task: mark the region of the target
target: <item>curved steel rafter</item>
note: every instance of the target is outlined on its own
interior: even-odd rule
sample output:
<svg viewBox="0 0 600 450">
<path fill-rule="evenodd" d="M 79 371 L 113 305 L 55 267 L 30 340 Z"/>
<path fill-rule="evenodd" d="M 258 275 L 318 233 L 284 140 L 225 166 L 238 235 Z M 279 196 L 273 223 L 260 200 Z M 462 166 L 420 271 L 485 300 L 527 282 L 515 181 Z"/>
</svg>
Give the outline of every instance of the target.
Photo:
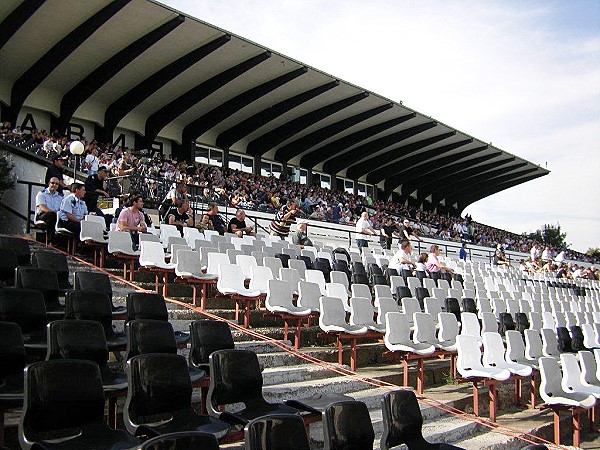
<svg viewBox="0 0 600 450">
<path fill-rule="evenodd" d="M 353 116 L 333 123 L 306 135 L 283 146 L 276 151 L 275 159 L 282 162 L 288 161 L 333 136 L 355 125 L 379 114 L 393 107 L 393 104 L 385 104 L 360 113 Z"/>
<path fill-rule="evenodd" d="M 436 126 L 437 122 L 427 122 L 379 138 L 361 145 L 352 149 L 325 162 L 324 166 L 324 171 L 331 174 L 336 174 L 345 168 L 359 161 L 369 157 L 369 155 L 417 135 L 426 131 Z"/>
<path fill-rule="evenodd" d="M 271 52 L 263 52 L 228 69 L 197 85 L 173 100 L 148 117 L 145 127 L 145 133 L 144 137 L 147 143 L 151 143 L 157 137 L 159 132 L 168 124 L 184 112 L 215 91 L 251 69 L 271 57 Z"/>
<path fill-rule="evenodd" d="M 259 112 L 217 135 L 216 146 L 222 148 L 229 148 L 234 144 L 249 134 L 273 120 L 281 115 L 306 102 L 338 86 L 340 81 L 335 80 L 325 84 L 293 96 Z"/>
<path fill-rule="evenodd" d="M 253 156 L 261 156 L 297 133 L 326 118 L 350 106 L 367 98 L 368 92 L 361 92 L 350 97 L 340 100 L 317 109 L 291 120 L 284 124 L 271 130 L 250 142 L 247 147 L 246 152 Z"/>
<path fill-rule="evenodd" d="M 305 67 L 301 67 L 250 89 L 240 94 L 218 106 L 185 126 L 182 135 L 182 142 L 190 142 L 195 140 L 204 133 L 231 115 L 249 105 L 259 98 L 303 75 L 309 70 Z"/>
</svg>

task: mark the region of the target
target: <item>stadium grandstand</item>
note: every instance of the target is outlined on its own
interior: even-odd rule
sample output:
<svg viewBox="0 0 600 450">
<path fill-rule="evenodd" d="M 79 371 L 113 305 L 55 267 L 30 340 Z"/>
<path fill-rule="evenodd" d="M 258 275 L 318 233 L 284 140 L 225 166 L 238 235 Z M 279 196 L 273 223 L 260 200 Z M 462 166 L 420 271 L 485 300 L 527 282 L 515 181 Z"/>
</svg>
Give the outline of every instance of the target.
<svg viewBox="0 0 600 450">
<path fill-rule="evenodd" d="M 0 3 L 0 150 L 11 166 L 16 186 L 1 197 L 0 274 L 0 412 L 0 448 L 199 448 L 347 448 L 340 442 L 355 442 L 357 450 L 400 446 L 457 449 L 555 448 L 564 444 L 593 449 L 597 445 L 595 404 L 600 395 L 600 287 L 592 259 L 567 249 L 543 247 L 533 239 L 461 216 L 468 204 L 550 173 L 545 169 L 405 106 L 152 0 L 11 0 Z"/>
</svg>

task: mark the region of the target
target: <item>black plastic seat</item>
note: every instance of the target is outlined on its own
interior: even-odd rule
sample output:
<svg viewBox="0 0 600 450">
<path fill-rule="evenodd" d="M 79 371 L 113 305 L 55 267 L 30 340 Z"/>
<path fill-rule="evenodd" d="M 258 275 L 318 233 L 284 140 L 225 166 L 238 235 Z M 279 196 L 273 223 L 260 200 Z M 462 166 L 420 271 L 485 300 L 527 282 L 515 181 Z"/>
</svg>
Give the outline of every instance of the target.
<svg viewBox="0 0 600 450">
<path fill-rule="evenodd" d="M 189 364 L 210 374 L 209 356 L 215 351 L 219 350 L 234 349 L 235 346 L 229 325 L 224 321 L 210 320 L 197 320 L 190 323 L 191 347 L 189 354 Z"/>
<path fill-rule="evenodd" d="M 397 276 L 399 275 L 396 269 L 395 269 L 387 267 L 386 268 L 384 272 L 384 275 L 386 279 L 386 284 L 390 285 L 391 283 L 391 277 L 393 276 Z"/>
<path fill-rule="evenodd" d="M 383 433 L 380 442 L 380 446 L 381 450 L 387 450 L 405 444 L 409 450 L 463 450 L 458 447 L 446 444 L 436 444 L 427 442 L 424 438 L 422 434 L 423 419 L 417 399 L 413 391 L 407 390 L 397 390 L 384 394 L 382 399 Z"/>
<path fill-rule="evenodd" d="M 499 313 L 498 320 L 498 331 L 504 338 L 506 331 L 511 330 L 516 330 L 516 325 L 511 314 L 507 312 Z"/>
<path fill-rule="evenodd" d="M 362 402 L 352 400 L 333 403 L 327 407 L 323 415 L 324 443 L 324 450 L 359 450 L 372 449 L 375 437 L 372 422 L 366 405 Z"/>
<path fill-rule="evenodd" d="M 288 268 L 289 266 L 289 262 L 290 258 L 291 258 L 289 254 L 280 253 L 276 253 L 274 256 L 280 260 L 284 268 Z"/>
<path fill-rule="evenodd" d="M 444 307 L 446 312 L 449 312 L 455 315 L 458 321 L 460 322 L 461 318 L 461 314 L 460 307 L 458 301 L 458 299 L 451 297 L 449 297 L 444 300 Z"/>
<path fill-rule="evenodd" d="M 127 347 L 126 360 L 142 354 L 155 353 L 160 353 L 177 354 L 177 345 L 171 324 L 165 321 L 149 319 L 138 319 L 126 323 Z M 188 367 L 191 382 L 195 384 L 206 377 L 206 372 L 195 367 Z"/>
<path fill-rule="evenodd" d="M 73 286 L 70 280 L 70 275 L 67 257 L 63 254 L 57 252 L 47 251 L 37 251 L 32 254 L 31 262 L 33 266 L 52 270 L 56 273 L 60 289 L 72 289 Z"/>
<path fill-rule="evenodd" d="M 347 276 L 348 277 L 348 281 L 350 281 L 351 273 L 347 262 L 343 260 L 333 260 L 332 270 L 344 272 Z"/>
<path fill-rule="evenodd" d="M 416 297 L 419 302 L 422 311 L 423 309 L 424 311 L 424 300 L 425 298 L 430 296 L 430 294 L 427 288 L 423 287 L 416 287 L 414 291 L 414 297 Z"/>
<path fill-rule="evenodd" d="M 48 333 L 48 348 L 46 360 L 65 359 L 82 359 L 95 362 L 100 369 L 103 387 L 104 391 L 123 391 L 127 389 L 127 377 L 124 372 L 114 371 L 108 366 L 108 360 L 109 354 L 102 325 L 98 322 L 90 320 L 62 320 L 49 323 L 47 327 Z"/>
<path fill-rule="evenodd" d="M 427 279 L 427 274 L 425 271 L 419 270 L 417 271 L 415 271 L 415 277 L 420 281 L 421 285 L 423 285 L 423 281 L 426 277 Z"/>
<path fill-rule="evenodd" d="M 369 285 L 369 279 L 366 273 L 353 273 L 351 277 L 352 284 L 362 284 Z"/>
<path fill-rule="evenodd" d="M 352 263 L 352 273 L 355 274 L 365 274 L 367 273 L 363 263 L 358 261 L 356 261 Z"/>
<path fill-rule="evenodd" d="M 462 308 L 463 312 L 470 312 L 478 315 L 478 311 L 475 300 L 472 298 L 462 298 Z"/>
<path fill-rule="evenodd" d="M 448 281 L 449 285 L 451 283 L 452 279 L 452 274 L 448 272 L 442 272 L 440 276 L 441 279 Z"/>
<path fill-rule="evenodd" d="M 63 319 L 65 310 L 64 307 L 59 301 L 59 297 L 63 291 L 59 286 L 57 275 L 54 270 L 30 266 L 19 266 L 16 270 L 15 288 L 20 289 L 31 289 L 40 291 L 44 297 L 47 316 L 49 320 L 54 320 Z"/>
<path fill-rule="evenodd" d="M 521 312 L 517 312 L 516 314 L 515 312 L 515 329 L 521 333 L 524 337 L 525 329 L 529 329 L 530 325 L 529 320 L 526 313 Z"/>
<path fill-rule="evenodd" d="M 127 345 L 127 338 L 125 334 L 113 330 L 112 323 L 113 317 L 110 299 L 106 293 L 99 291 L 90 291 L 76 290 L 67 292 L 65 306 L 65 319 L 70 320 L 92 320 L 100 322 L 103 326 L 107 345 L 109 351 L 121 351 L 126 349 Z"/>
<path fill-rule="evenodd" d="M 110 429 L 104 422 L 104 409 L 105 401 L 100 370 L 94 362 L 82 360 L 55 360 L 31 364 L 25 370 L 25 391 L 23 412 L 19 426 L 19 440 L 23 449 L 31 449 L 37 443 L 41 449 L 60 450 L 93 449 L 97 450 L 136 449 L 142 443 L 138 439 L 121 430 Z"/>
<path fill-rule="evenodd" d="M 43 295 L 40 291 L 23 289 L 2 289 L 0 292 L 0 321 L 11 322 L 17 323 L 20 326 L 26 350 L 37 352 L 46 352 L 47 347 L 46 340 L 47 335 L 46 330 L 47 317 L 45 308 L 45 304 Z"/>
<path fill-rule="evenodd" d="M 0 248 L 12 251 L 17 258 L 18 264 L 20 266 L 26 266 L 30 264 L 31 254 L 29 244 L 26 240 L 19 238 L 12 237 L 8 236 L 0 236 Z"/>
<path fill-rule="evenodd" d="M 183 356 L 164 353 L 144 354 L 129 359 L 127 363 L 127 370 L 129 389 L 125 406 L 123 410 L 123 420 L 128 431 L 135 435 L 145 435 L 151 437 L 174 432 L 187 431 L 200 431 L 212 434 L 219 440 L 227 434 L 231 428 L 227 423 L 212 417 L 198 415 L 191 406 L 192 386 L 188 370 L 187 362 Z"/>
<path fill-rule="evenodd" d="M 234 425 L 245 425 L 251 420 L 263 416 L 275 414 L 297 414 L 298 410 L 280 403 L 267 403 L 262 394 L 263 379 L 257 356 L 253 351 L 232 349 L 228 350 L 219 350 L 212 353 L 209 358 L 210 372 L 211 378 L 207 403 L 207 409 L 211 415 Z M 230 405 L 236 403 L 243 403 L 245 408 L 232 412 L 221 412 L 221 406 Z"/>
<path fill-rule="evenodd" d="M 412 275 L 412 271 L 409 269 L 401 269 L 400 274 L 404 280 L 406 285 L 408 277 L 414 276 Z"/>
<path fill-rule="evenodd" d="M 273 415 L 265 417 L 261 417 L 253 420 L 247 424 L 244 430 L 245 440 L 245 450 L 310 450 L 310 445 L 303 420 L 300 416 L 287 414 L 285 415 Z"/>
<path fill-rule="evenodd" d="M 464 279 L 462 275 L 463 274 L 455 273 L 454 276 L 454 280 L 460 282 L 461 284 L 461 288 L 465 287 L 464 286 Z"/>
<path fill-rule="evenodd" d="M 10 322 L 0 322 L 0 443 L 4 443 L 4 414 L 6 410 L 21 406 L 23 402 L 23 370 L 26 358 L 24 345 L 21 330 L 18 324 Z"/>
<path fill-rule="evenodd" d="M 192 432 L 178 432 L 157 436 L 144 442 L 139 450 L 219 450 L 219 444 L 215 436 L 211 434 L 203 432 Z"/>
<path fill-rule="evenodd" d="M 436 271 L 438 272 L 430 272 L 430 276 L 436 283 L 437 286 L 437 282 L 441 277 L 441 271 Z"/>
<path fill-rule="evenodd" d="M 110 278 L 105 274 L 97 272 L 90 272 L 76 271 L 74 274 L 74 290 L 97 291 L 103 292 L 108 295 L 111 305 L 112 316 L 113 315 L 115 319 L 124 319 L 126 314 L 126 306 L 115 306 L 113 303 L 113 293 Z"/>
<path fill-rule="evenodd" d="M 300 259 L 304 261 L 305 263 L 306 269 L 310 269 L 310 270 L 314 269 L 314 267 L 313 260 L 308 256 L 302 255 L 297 259 Z"/>
<path fill-rule="evenodd" d="M 318 270 L 322 272 L 324 276 L 326 282 L 330 282 L 330 278 L 331 266 L 329 260 L 325 258 L 316 258 L 313 264 L 315 270 Z"/>
<path fill-rule="evenodd" d="M 571 338 L 571 347 L 574 352 L 585 351 L 583 350 L 590 350 L 584 346 L 584 336 L 582 330 L 580 326 L 575 325 L 570 327 Z"/>
<path fill-rule="evenodd" d="M 396 297 L 399 302 L 402 298 L 408 297 L 412 297 L 412 293 L 409 287 L 405 286 L 397 286 L 396 289 Z"/>
<path fill-rule="evenodd" d="M 4 249 L 0 248 L 0 286 L 13 287 L 15 282 L 15 269 L 19 266 L 16 254 L 12 250 L 8 249 Z"/>
<path fill-rule="evenodd" d="M 127 321 L 141 319 L 148 319 L 159 320 L 168 322 L 168 312 L 164 298 L 161 294 L 150 292 L 130 292 L 127 296 L 126 304 L 127 316 Z M 178 346 L 187 344 L 190 340 L 190 334 L 179 331 L 174 331 L 175 339 Z"/>
</svg>

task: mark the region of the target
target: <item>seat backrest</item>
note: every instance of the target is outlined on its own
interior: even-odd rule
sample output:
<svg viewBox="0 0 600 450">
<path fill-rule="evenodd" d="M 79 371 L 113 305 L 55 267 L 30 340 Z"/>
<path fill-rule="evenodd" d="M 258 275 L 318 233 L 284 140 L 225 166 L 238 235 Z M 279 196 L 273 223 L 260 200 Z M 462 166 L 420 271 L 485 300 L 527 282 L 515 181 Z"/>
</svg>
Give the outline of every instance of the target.
<svg viewBox="0 0 600 450">
<path fill-rule="evenodd" d="M 97 216 L 89 216 L 92 217 L 97 217 L 102 220 L 102 224 L 96 221 L 89 220 L 85 220 L 80 223 L 80 235 L 79 237 L 81 241 L 92 240 L 100 242 L 104 241 L 103 233 L 106 227 L 105 223 L 104 218 Z"/>
<path fill-rule="evenodd" d="M 507 312 L 502 312 L 498 317 L 498 331 L 503 337 L 507 330 L 516 330 L 516 325 L 511 314 Z"/>
<path fill-rule="evenodd" d="M 346 309 L 344 301 L 337 297 L 322 296 L 319 300 L 320 306 L 319 326 L 325 330 L 327 327 L 332 325 L 337 326 L 342 326 L 346 325 Z"/>
<path fill-rule="evenodd" d="M 529 313 L 529 324 L 530 324 L 529 328 L 536 330 L 540 330 L 543 326 L 542 317 L 540 313 L 538 312 L 533 312 L 533 311 Z"/>
<path fill-rule="evenodd" d="M 303 420 L 299 415 L 289 414 L 279 414 L 260 417 L 249 422 L 244 429 L 245 439 L 245 450 L 272 450 L 279 449 L 302 450 L 310 450 L 310 445 Z"/>
<path fill-rule="evenodd" d="M 226 321 L 221 321 L 205 319 L 206 320 L 197 320 L 190 323 L 191 346 L 189 356 L 189 361 L 193 366 L 204 369 L 208 369 L 209 357 L 214 351 L 228 349 L 234 349 L 235 346 L 229 325 Z"/>
<path fill-rule="evenodd" d="M 47 329 L 47 339 L 48 347 L 46 356 L 46 360 L 61 359 L 83 359 L 92 361 L 103 367 L 107 365 L 108 357 L 109 356 L 103 327 L 99 322 L 86 320 L 58 320 L 49 323 Z"/>
<path fill-rule="evenodd" d="M 175 269 L 175 273 L 177 276 L 200 275 L 201 271 L 200 255 L 197 251 L 186 249 L 182 249 L 177 252 L 177 260 Z"/>
<path fill-rule="evenodd" d="M 358 401 L 344 401 L 342 402 L 336 402 L 328 405 L 323 414 L 324 442 L 324 450 L 344 449 L 347 450 L 361 450 L 373 448 L 374 439 L 375 437 L 373 427 L 366 404 Z"/>
<path fill-rule="evenodd" d="M 267 283 L 267 288 L 266 290 L 267 294 L 265 304 L 268 311 L 275 311 L 277 307 L 284 308 L 289 308 L 293 307 L 292 298 L 293 300 L 292 288 L 289 282 L 287 281 L 275 279 L 270 279 Z"/>
<path fill-rule="evenodd" d="M 300 281 L 298 284 L 299 297 L 298 298 L 298 306 L 311 309 L 311 311 L 319 311 L 320 307 L 319 303 L 319 299 L 321 296 L 321 291 L 319 285 L 315 283 L 304 281 Z"/>
<path fill-rule="evenodd" d="M 305 279 L 306 281 L 318 284 L 320 288 L 322 293 L 326 292 L 325 291 L 325 285 L 326 283 L 325 278 L 322 272 L 318 270 L 313 270 L 307 269 L 305 273 Z"/>
<path fill-rule="evenodd" d="M 370 284 L 368 276 L 364 273 L 352 273 L 351 278 L 352 284 L 364 284 L 368 285 Z"/>
<path fill-rule="evenodd" d="M 74 290 L 97 291 L 102 292 L 107 294 L 112 302 L 113 291 L 112 290 L 112 286 L 108 275 L 98 272 L 76 271 L 74 274 Z"/>
<path fill-rule="evenodd" d="M 261 293 L 266 293 L 268 281 L 275 279 L 279 276 L 279 274 L 275 277 L 272 271 L 269 267 L 261 266 L 252 266 L 250 271 L 251 273 L 249 288 L 252 289 L 261 291 Z"/>
<path fill-rule="evenodd" d="M 415 312 L 413 318 L 414 316 L 414 322 L 415 330 L 413 336 L 414 342 L 427 343 L 431 345 L 436 345 L 437 341 L 435 333 L 435 326 L 433 318 L 430 314 L 419 312 Z"/>
<path fill-rule="evenodd" d="M 483 361 L 484 365 L 494 367 L 505 361 L 505 350 L 502 338 L 499 333 L 491 332 L 486 332 L 482 334 L 483 344 Z"/>
<path fill-rule="evenodd" d="M 444 307 L 447 312 L 450 312 L 456 315 L 458 321 L 459 320 L 460 322 L 460 307 L 458 301 L 458 299 L 451 297 L 449 297 L 444 300 Z"/>
<path fill-rule="evenodd" d="M 127 315 L 127 320 L 148 319 L 168 321 L 168 313 L 164 297 L 160 294 L 152 292 L 129 292 L 126 299 Z"/>
<path fill-rule="evenodd" d="M 546 356 L 559 357 L 560 352 L 559 345 L 556 332 L 552 329 L 543 328 L 541 331 L 542 343 L 542 353 Z"/>
<path fill-rule="evenodd" d="M 291 268 L 280 268 L 279 279 L 286 281 L 290 284 L 293 292 L 297 292 L 298 287 L 298 283 L 301 281 L 300 274 L 297 269 Z"/>
<path fill-rule="evenodd" d="M 47 306 L 52 304 L 57 305 L 59 304 L 59 287 L 57 275 L 54 270 L 30 266 L 20 266 L 16 268 L 15 288 L 20 289 L 32 289 L 42 291 Z"/>
<path fill-rule="evenodd" d="M 330 273 L 330 281 L 334 283 L 338 283 L 342 284 L 347 288 L 345 289 L 349 289 L 349 283 L 348 276 L 345 272 L 334 270 L 333 269 Z"/>
<path fill-rule="evenodd" d="M 398 286 L 396 289 L 396 297 L 399 301 L 400 300 L 405 297 L 413 297 L 412 292 L 409 287 L 403 286 Z"/>
<path fill-rule="evenodd" d="M 218 274 L 217 289 L 221 292 L 226 293 L 230 289 L 237 291 L 242 291 L 245 289 L 244 282 L 244 275 L 240 266 L 225 263 L 223 264 L 219 264 L 218 269 Z"/>
<path fill-rule="evenodd" d="M 67 257 L 63 254 L 49 251 L 35 251 L 32 256 L 32 264 L 40 268 L 51 269 L 56 273 L 59 283 L 69 282 L 69 269 Z"/>
<path fill-rule="evenodd" d="M 438 340 L 442 342 L 451 341 L 455 340 L 458 334 L 459 330 L 459 325 L 455 315 L 451 313 L 444 312 L 440 312 L 438 315 L 438 321 L 440 326 L 438 334 Z"/>
<path fill-rule="evenodd" d="M 516 312 L 515 315 L 515 329 L 521 333 L 524 333 L 524 330 L 529 328 L 530 327 L 529 320 L 526 313 L 522 312 Z"/>
<path fill-rule="evenodd" d="M 314 269 L 322 272 L 326 281 L 328 282 L 330 278 L 331 266 L 329 261 L 325 258 L 316 258 L 313 264 L 314 264 Z"/>
<path fill-rule="evenodd" d="M 414 296 L 418 299 L 422 309 L 424 305 L 424 300 L 425 298 L 430 296 L 430 294 L 427 288 L 421 287 L 416 287 L 414 290 Z"/>
<path fill-rule="evenodd" d="M 101 425 L 104 420 L 104 411 L 105 401 L 100 370 L 97 364 L 92 361 L 65 359 L 33 363 L 25 368 L 24 401 L 19 432 L 19 440 L 23 443 L 54 438 L 57 430 L 72 430 L 72 436 L 79 434 L 80 427 L 88 425 Z"/>
<path fill-rule="evenodd" d="M 539 364 L 541 380 L 539 388 L 539 392 L 542 399 L 547 402 L 552 400 L 557 397 L 566 397 L 565 393 L 561 386 L 562 374 L 559 365 L 558 360 L 553 357 L 544 356 L 544 357 L 539 358 Z"/>
<path fill-rule="evenodd" d="M 210 376 L 210 384 L 206 406 L 211 415 L 221 415 L 220 406 L 236 403 L 265 402 L 262 393 L 263 379 L 256 353 L 248 350 L 227 349 L 212 352 L 209 357 Z"/>
<path fill-rule="evenodd" d="M 382 400 L 383 432 L 380 442 L 380 446 L 381 450 L 388 450 L 403 444 L 409 444 L 418 440 L 422 444 L 424 440 L 422 434 L 423 419 L 417 398 L 413 391 L 405 390 L 395 390 L 397 391 L 387 392 L 383 395 Z M 424 446 L 414 448 L 429 448 Z"/>
<path fill-rule="evenodd" d="M 112 307 L 108 295 L 103 292 L 97 291 L 71 291 L 67 293 L 65 300 L 65 314 L 64 318 L 67 320 L 94 320 L 100 322 L 103 326 L 107 337 L 113 334 L 112 323 Z"/>
<path fill-rule="evenodd" d="M 17 323 L 20 327 L 23 334 L 27 334 L 45 329 L 47 320 L 45 304 L 43 295 L 40 291 L 28 289 L 0 289 L 0 321 Z"/>
<path fill-rule="evenodd" d="M 359 297 L 351 297 L 349 301 L 350 305 L 350 316 L 349 323 L 352 325 L 371 325 L 374 323 L 373 316 L 373 308 L 371 303 L 371 299 L 367 298 Z"/>
<path fill-rule="evenodd" d="M 0 248 L 11 251 L 16 255 L 19 266 L 29 265 L 31 256 L 29 245 L 28 241 L 24 240 L 24 239 L 7 236 L 0 236 Z"/>
<path fill-rule="evenodd" d="M 566 327 L 557 327 L 556 331 L 557 335 L 558 343 L 558 348 L 560 352 L 573 352 L 572 345 L 572 340 L 569 331 Z"/>
<path fill-rule="evenodd" d="M 219 266 L 223 264 L 230 264 L 229 258 L 226 254 L 217 252 L 208 252 L 207 257 L 207 273 L 214 274 L 219 274 Z"/>
<path fill-rule="evenodd" d="M 326 292 L 328 296 L 342 299 L 346 303 L 348 299 L 348 294 L 346 288 L 342 284 L 338 283 L 326 283 Z"/>
<path fill-rule="evenodd" d="M 587 383 L 591 385 L 598 385 L 599 381 L 597 377 L 597 365 L 593 353 L 584 349 L 583 351 L 578 352 L 577 357 L 581 367 L 582 375 L 583 380 Z"/>
<path fill-rule="evenodd" d="M 384 338 L 385 345 L 392 344 L 399 344 L 410 343 L 410 326 L 408 318 L 404 313 L 388 312 L 385 317 L 386 331 Z"/>
<path fill-rule="evenodd" d="M 144 266 L 148 265 L 165 264 L 165 252 L 166 244 L 164 245 L 156 242 L 148 241 L 141 241 L 140 244 L 140 255 L 139 259 L 140 265 Z"/>
<path fill-rule="evenodd" d="M 245 278 L 248 279 L 252 276 L 250 270 L 252 266 L 259 266 L 254 256 L 246 255 L 236 255 L 236 259 L 235 263 L 241 267 Z"/>
<path fill-rule="evenodd" d="M 523 339 L 523 335 L 519 332 L 515 330 L 508 330 L 505 335 L 506 343 L 506 348 L 505 357 L 506 361 L 514 362 L 521 361 L 525 359 L 525 347 Z"/>
<path fill-rule="evenodd" d="M 481 354 L 477 338 L 471 336 L 459 335 L 456 340 L 458 353 L 457 360 L 457 369 L 460 374 L 464 376 L 468 375 L 469 369 L 482 369 L 483 367 L 481 360 Z"/>
<path fill-rule="evenodd" d="M 377 324 L 385 324 L 385 315 L 389 312 L 401 312 L 398 304 L 396 300 L 392 298 L 380 297 L 377 309 L 378 313 L 377 318 Z"/>
<path fill-rule="evenodd" d="M 26 360 L 26 356 L 23 337 L 20 326 L 16 323 L 0 321 L 0 379 L 8 375 L 22 375 Z"/>
<path fill-rule="evenodd" d="M 584 338 L 582 330 L 580 326 L 574 325 L 569 328 L 571 335 L 571 345 L 572 351 L 577 352 L 587 349 L 584 344 Z"/>
<path fill-rule="evenodd" d="M 524 336 L 525 342 L 525 357 L 530 360 L 537 361 L 543 354 L 542 348 L 543 346 L 542 341 L 539 330 L 527 329 L 529 330 L 525 330 Z"/>
<path fill-rule="evenodd" d="M 461 312 L 461 335 L 473 336 L 480 339 L 482 335 L 479 321 L 477 317 L 474 313 L 468 312 Z"/>
<path fill-rule="evenodd" d="M 478 313 L 477 307 L 474 299 L 472 298 L 462 298 L 462 311 L 465 312 L 470 312 L 476 314 Z"/>
<path fill-rule="evenodd" d="M 127 344 L 127 359 L 143 354 L 152 353 L 162 353 L 177 354 L 177 346 L 173 329 L 171 324 L 166 321 L 147 319 L 138 319 L 130 321 L 126 324 Z"/>
<path fill-rule="evenodd" d="M 307 268 L 305 262 L 301 259 L 290 259 L 288 262 L 289 267 L 298 270 L 299 274 L 300 274 L 300 278 L 304 279 L 305 277 L 305 273 Z"/>
<path fill-rule="evenodd" d="M 263 266 L 267 267 L 271 270 L 273 277 L 273 278 L 277 278 L 279 275 L 279 271 L 283 266 L 283 265 L 280 259 L 275 257 L 270 257 L 268 256 L 263 258 Z"/>
<path fill-rule="evenodd" d="M 128 392 L 123 414 L 123 419 L 128 430 L 134 433 L 137 426 L 146 422 L 150 416 L 164 416 L 179 410 L 190 408 L 191 404 L 192 386 L 186 360 L 183 356 L 165 353 L 151 353 L 136 356 L 128 360 L 126 368 L 128 383 Z"/>
<path fill-rule="evenodd" d="M 415 313 L 422 312 L 419 302 L 416 298 L 412 297 L 403 297 L 401 301 L 402 310 L 411 324 L 413 323 L 413 314 Z"/>
<path fill-rule="evenodd" d="M 377 299 L 381 297 L 393 297 L 392 291 L 388 285 L 384 285 L 379 284 L 375 285 L 374 284 L 374 289 L 375 299 Z"/>
</svg>

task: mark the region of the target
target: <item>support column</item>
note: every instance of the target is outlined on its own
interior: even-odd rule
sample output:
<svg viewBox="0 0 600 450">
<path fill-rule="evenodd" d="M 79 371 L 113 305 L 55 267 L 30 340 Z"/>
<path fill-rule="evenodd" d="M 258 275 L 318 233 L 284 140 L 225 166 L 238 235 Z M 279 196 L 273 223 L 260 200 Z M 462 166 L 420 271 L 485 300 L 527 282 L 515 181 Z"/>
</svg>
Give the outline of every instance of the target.
<svg viewBox="0 0 600 450">
<path fill-rule="evenodd" d="M 258 155 L 256 155 L 252 158 L 254 158 L 254 175 L 260 175 L 261 171 L 261 157 Z"/>
<path fill-rule="evenodd" d="M 224 148 L 222 149 L 223 155 L 222 167 L 225 169 L 229 168 L 229 155 L 230 151 L 229 148 Z"/>
<path fill-rule="evenodd" d="M 306 185 L 308 186 L 312 186 L 313 182 L 313 177 L 312 168 L 307 168 L 305 169 L 307 172 L 307 178 Z"/>
</svg>

